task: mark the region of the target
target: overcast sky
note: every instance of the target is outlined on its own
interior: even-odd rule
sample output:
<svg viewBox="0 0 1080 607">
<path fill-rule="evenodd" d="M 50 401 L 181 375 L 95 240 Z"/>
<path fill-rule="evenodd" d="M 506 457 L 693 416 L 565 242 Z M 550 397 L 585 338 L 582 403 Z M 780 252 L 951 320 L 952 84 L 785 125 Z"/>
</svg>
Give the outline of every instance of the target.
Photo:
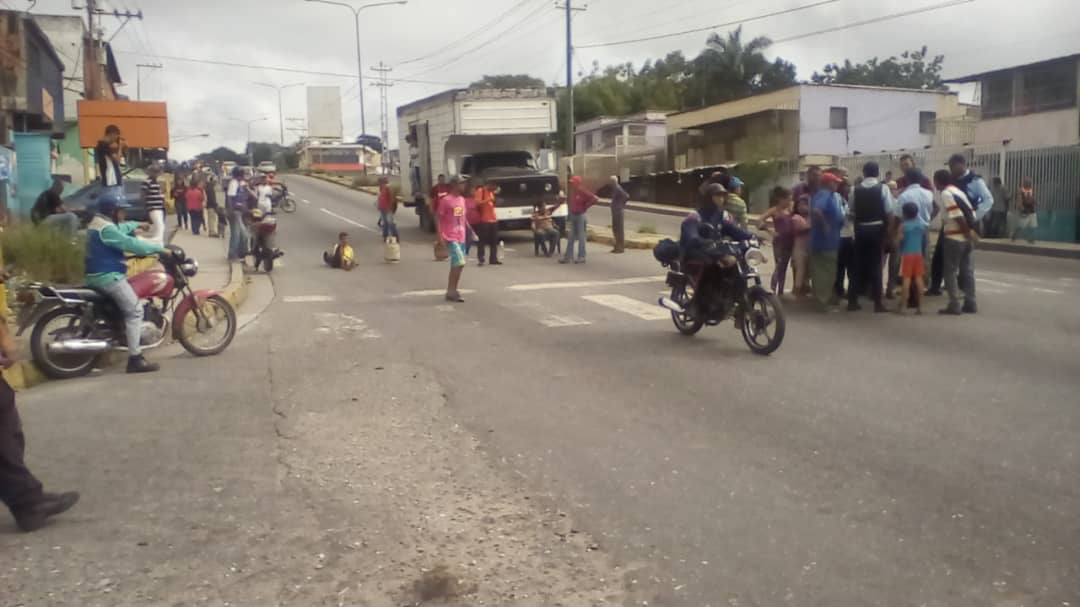
<svg viewBox="0 0 1080 607">
<path fill-rule="evenodd" d="M 343 7 L 289 0 L 97 0 L 105 8 L 142 10 L 146 19 L 126 24 L 110 16 L 102 19 L 106 37 L 112 36 L 127 94 L 135 98 L 136 63 L 160 62 L 164 70 L 143 70 L 142 99 L 167 101 L 173 135 L 209 133 L 211 138 L 174 142 L 172 156 L 183 159 L 221 144 L 243 149 L 247 126 L 230 118 L 269 118 L 252 126 L 252 139 L 276 142 L 279 135 L 276 92 L 251 83 L 341 85 L 346 137 L 361 132 L 356 78 L 198 64 L 160 57 L 186 57 L 341 74 L 356 74 L 355 39 L 352 15 Z M 783 42 L 785 38 L 900 12 L 941 5 L 950 0 L 837 0 L 826 4 L 745 24 L 745 37 L 764 35 L 779 41 L 767 54 L 795 62 L 803 79 L 828 62 L 892 55 L 923 45 L 945 56 L 946 76 L 958 76 L 1080 51 L 1080 0 L 978 0 L 914 16 Z M 390 90 L 391 122 L 398 105 L 495 73 L 528 73 L 549 82 L 565 81 L 565 14 L 553 8 L 553 0 L 410 0 L 406 6 L 373 7 L 361 12 L 367 133 L 380 133 L 378 89 L 370 85 L 371 66 L 381 61 L 395 67 L 391 77 L 431 83 L 396 82 Z M 819 3 L 821 0 L 576 0 L 589 8 L 574 17 L 575 44 L 584 46 L 704 27 Z M 690 57 L 702 50 L 708 31 L 634 44 L 578 49 L 573 67 L 576 77 L 593 65 L 642 61 L 680 49 Z M 284 91 L 284 117 L 305 118 L 306 102 L 303 86 Z M 72 0 L 37 0 L 33 13 L 72 14 Z M 0 0 L 8 8 L 27 9 L 30 0 Z M 287 142 L 300 134 L 286 131 Z"/>
</svg>

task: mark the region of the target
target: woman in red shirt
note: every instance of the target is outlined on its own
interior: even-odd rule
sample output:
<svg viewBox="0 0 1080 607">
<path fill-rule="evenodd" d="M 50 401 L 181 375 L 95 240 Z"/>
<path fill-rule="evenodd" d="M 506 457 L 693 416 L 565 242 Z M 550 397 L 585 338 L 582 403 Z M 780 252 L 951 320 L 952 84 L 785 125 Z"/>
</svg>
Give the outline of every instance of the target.
<svg viewBox="0 0 1080 607">
<path fill-rule="evenodd" d="M 191 187 L 186 190 L 185 197 L 186 208 L 189 221 L 193 234 L 198 236 L 204 221 L 204 209 L 206 198 L 205 190 L 206 186 L 206 182 L 205 178 L 193 178 Z"/>
<path fill-rule="evenodd" d="M 481 181 L 474 190 L 473 197 L 476 207 L 477 223 L 475 227 L 478 237 L 478 261 L 480 266 L 485 265 L 485 248 L 490 248 L 490 265 L 501 265 L 502 263 L 498 258 L 498 222 L 495 209 L 495 193 Z"/>
<path fill-rule="evenodd" d="M 391 236 L 397 241 L 399 237 L 398 230 L 396 226 L 395 217 L 397 206 L 397 201 L 386 177 L 379 177 L 379 183 L 378 208 L 380 215 L 380 221 L 382 228 L 382 234 L 384 241 Z"/>
</svg>

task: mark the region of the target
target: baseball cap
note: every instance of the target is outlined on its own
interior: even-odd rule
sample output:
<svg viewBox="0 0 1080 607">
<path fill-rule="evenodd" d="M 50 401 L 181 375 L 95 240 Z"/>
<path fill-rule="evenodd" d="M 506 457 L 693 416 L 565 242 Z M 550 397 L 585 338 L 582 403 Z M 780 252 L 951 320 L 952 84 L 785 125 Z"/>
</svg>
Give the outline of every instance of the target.
<svg viewBox="0 0 1080 607">
<path fill-rule="evenodd" d="M 830 172 L 826 172 L 821 175 L 821 182 L 825 184 L 831 183 L 835 185 L 840 185 L 843 181 L 840 177 Z"/>
</svg>

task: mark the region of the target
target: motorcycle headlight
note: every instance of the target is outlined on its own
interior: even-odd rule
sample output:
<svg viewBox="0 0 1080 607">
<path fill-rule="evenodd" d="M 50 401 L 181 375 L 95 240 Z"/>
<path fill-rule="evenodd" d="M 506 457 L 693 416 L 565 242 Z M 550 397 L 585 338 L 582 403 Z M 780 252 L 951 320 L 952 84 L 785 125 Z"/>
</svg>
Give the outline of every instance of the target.
<svg viewBox="0 0 1080 607">
<path fill-rule="evenodd" d="M 181 265 L 181 270 L 184 275 L 188 277 L 192 277 L 196 275 L 198 271 L 198 265 L 197 260 L 191 259 Z"/>
<path fill-rule="evenodd" d="M 746 262 L 752 267 L 756 268 L 767 263 L 767 258 L 761 250 L 757 249 L 751 249 L 746 254 Z"/>
<path fill-rule="evenodd" d="M 545 192 L 551 192 L 553 188 L 553 185 L 549 183 L 547 184 L 545 184 Z"/>
</svg>

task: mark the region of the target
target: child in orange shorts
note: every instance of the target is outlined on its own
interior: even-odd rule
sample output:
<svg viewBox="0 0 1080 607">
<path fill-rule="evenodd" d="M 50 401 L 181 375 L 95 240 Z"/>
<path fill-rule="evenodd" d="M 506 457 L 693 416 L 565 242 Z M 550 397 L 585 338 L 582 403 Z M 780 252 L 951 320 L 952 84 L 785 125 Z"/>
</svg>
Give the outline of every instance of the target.
<svg viewBox="0 0 1080 607">
<path fill-rule="evenodd" d="M 902 293 L 910 293 L 912 282 L 916 284 L 916 313 L 922 315 L 922 300 L 925 287 L 925 266 L 922 248 L 927 227 L 920 219 L 918 205 L 914 203 L 906 203 L 902 209 L 903 222 L 897 236 L 898 241 L 897 245 L 901 255 L 901 274 L 903 282 Z M 903 314 L 907 301 L 907 297 L 900 297 L 897 312 Z"/>
</svg>

